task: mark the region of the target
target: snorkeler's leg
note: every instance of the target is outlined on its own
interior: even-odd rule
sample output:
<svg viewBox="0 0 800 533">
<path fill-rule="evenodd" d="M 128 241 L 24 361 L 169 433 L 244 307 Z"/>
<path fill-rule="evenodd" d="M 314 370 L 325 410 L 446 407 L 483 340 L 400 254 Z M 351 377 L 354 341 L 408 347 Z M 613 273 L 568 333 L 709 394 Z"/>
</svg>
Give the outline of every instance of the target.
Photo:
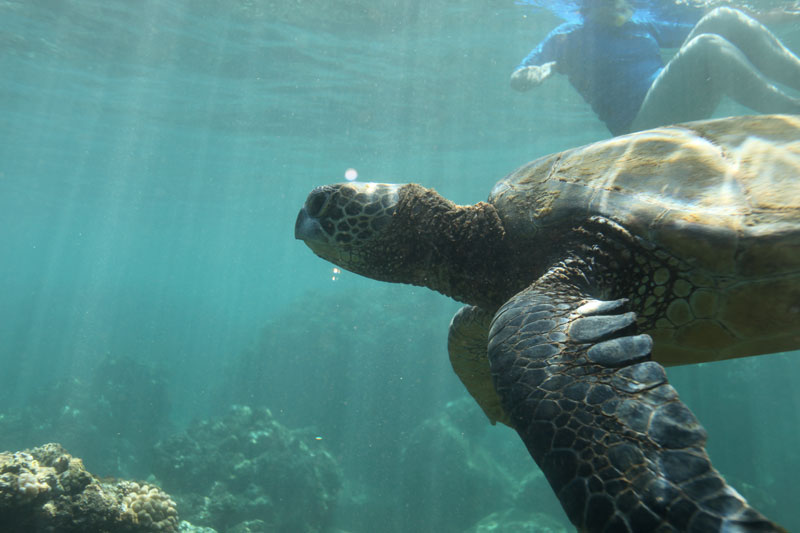
<svg viewBox="0 0 800 533">
<path fill-rule="evenodd" d="M 685 42 L 687 43 L 697 36 L 706 33 L 720 35 L 739 49 L 759 71 L 770 78 L 794 88 L 800 90 L 800 58 L 786 48 L 772 32 L 759 22 L 739 10 L 721 7 L 711 11 L 702 18 L 695 26 Z"/>
<path fill-rule="evenodd" d="M 650 88 L 632 126 L 631 131 L 710 117 L 724 94 L 739 103 L 761 113 L 800 113 L 800 99 L 791 97 L 781 91 L 761 74 L 737 47 L 718 35 L 704 34 L 697 36 L 683 46 L 657 77 Z"/>
</svg>

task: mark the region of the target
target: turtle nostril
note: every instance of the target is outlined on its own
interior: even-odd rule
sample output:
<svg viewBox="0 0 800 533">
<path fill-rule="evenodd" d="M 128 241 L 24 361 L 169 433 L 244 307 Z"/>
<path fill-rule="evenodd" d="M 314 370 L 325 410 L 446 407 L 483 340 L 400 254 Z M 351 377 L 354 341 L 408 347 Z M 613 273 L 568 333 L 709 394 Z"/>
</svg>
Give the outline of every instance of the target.
<svg viewBox="0 0 800 533">
<path fill-rule="evenodd" d="M 321 188 L 318 188 L 310 193 L 305 205 L 307 214 L 312 217 L 317 217 L 323 214 L 324 209 L 328 202 L 329 198 L 329 194 Z"/>
</svg>

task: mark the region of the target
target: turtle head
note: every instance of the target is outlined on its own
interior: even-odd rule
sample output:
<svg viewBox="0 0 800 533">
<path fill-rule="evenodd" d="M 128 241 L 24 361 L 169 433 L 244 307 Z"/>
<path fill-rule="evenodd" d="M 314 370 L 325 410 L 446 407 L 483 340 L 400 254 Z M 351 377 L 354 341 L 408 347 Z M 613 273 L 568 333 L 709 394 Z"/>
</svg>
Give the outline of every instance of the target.
<svg viewBox="0 0 800 533">
<path fill-rule="evenodd" d="M 375 183 L 340 183 L 317 187 L 309 195 L 297 218 L 295 229 L 295 237 L 305 242 L 315 254 L 348 270 L 371 277 L 387 280 L 381 274 L 390 242 L 388 228 L 391 224 L 398 204 L 400 185 Z"/>
<path fill-rule="evenodd" d="M 341 183 L 318 187 L 310 193 L 296 220 L 295 237 L 306 242 L 315 254 L 345 269 L 377 280 L 425 286 L 461 301 L 477 305 L 491 306 L 509 296 L 506 285 L 511 277 L 505 271 L 509 262 L 506 255 L 503 226 L 493 205 L 481 202 L 475 205 L 459 206 L 444 198 L 435 191 L 415 184 Z"/>
</svg>

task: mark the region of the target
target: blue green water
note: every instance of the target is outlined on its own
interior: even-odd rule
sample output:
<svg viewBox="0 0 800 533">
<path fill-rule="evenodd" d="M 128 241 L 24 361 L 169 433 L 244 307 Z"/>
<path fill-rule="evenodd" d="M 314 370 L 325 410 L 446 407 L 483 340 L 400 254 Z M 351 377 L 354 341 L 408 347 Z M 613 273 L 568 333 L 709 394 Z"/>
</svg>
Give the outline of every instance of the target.
<svg viewBox="0 0 800 533">
<path fill-rule="evenodd" d="M 401 457 L 419 426 L 466 396 L 446 361 L 446 328 L 457 304 L 419 288 L 388 287 L 344 272 L 337 275 L 292 236 L 295 216 L 309 190 L 320 184 L 342 180 L 346 168 L 356 168 L 362 181 L 419 181 L 461 204 L 483 200 L 496 179 L 534 157 L 606 137 L 608 133 L 566 81 L 557 78 L 530 95 L 512 92 L 507 77 L 523 56 L 560 21 L 553 15 L 502 1 L 439 2 L 150 0 L 0 0 L 0 371 L 0 414 L 24 409 L 57 383 L 91 376 L 107 358 L 129 358 L 151 368 L 166 381 L 169 397 L 147 443 L 184 427 L 191 420 L 221 414 L 234 402 L 269 407 L 281 423 L 319 437 L 341 466 L 347 487 L 335 524 L 350 531 L 379 531 L 395 513 L 424 517 L 404 530 L 437 523 L 437 530 L 461 531 L 458 468 L 443 475 L 440 458 L 413 454 L 414 475 Z M 709 430 L 711 459 L 773 517 L 788 527 L 800 528 L 794 504 L 799 497 L 800 358 L 778 356 L 670 371 L 675 384 Z M 536 469 L 510 429 L 483 427 L 479 410 L 472 406 L 467 436 L 472 450 L 491 454 L 495 469 Z M 91 456 L 96 450 L 67 447 L 98 475 L 148 476 L 146 461 L 121 461 L 117 471 Z M 549 492 L 542 491 L 524 501 L 566 524 Z M 790 47 L 800 50 L 800 28 L 790 24 L 775 29 Z M 0 450 L 40 445 L 8 433 L 0 436 Z M 433 499 L 398 501 L 398 494 L 422 493 L 448 479 Z M 43 408 L 62 413 L 70 401 L 69 393 Z M 514 506 L 489 499 L 488 515 Z M 720 115 L 744 111 L 728 101 L 717 110 Z M 55 429 L 49 441 L 65 440 Z"/>
</svg>

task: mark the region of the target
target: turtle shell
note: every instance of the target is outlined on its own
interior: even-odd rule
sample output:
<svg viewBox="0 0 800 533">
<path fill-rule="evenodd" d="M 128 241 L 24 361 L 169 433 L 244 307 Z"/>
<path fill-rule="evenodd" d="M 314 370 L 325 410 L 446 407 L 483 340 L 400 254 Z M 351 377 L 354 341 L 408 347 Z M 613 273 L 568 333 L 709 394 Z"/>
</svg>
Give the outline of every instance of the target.
<svg viewBox="0 0 800 533">
<path fill-rule="evenodd" d="M 591 216 L 601 216 L 617 222 L 647 246 L 684 265 L 679 281 L 673 271 L 662 275 L 669 290 L 666 316 L 649 331 L 658 342 L 654 355 L 667 365 L 800 348 L 800 116 L 754 116 L 697 122 L 634 133 L 534 160 L 496 184 L 488 200 L 497 208 L 511 243 L 533 250 L 552 250 L 566 232 Z"/>
</svg>

